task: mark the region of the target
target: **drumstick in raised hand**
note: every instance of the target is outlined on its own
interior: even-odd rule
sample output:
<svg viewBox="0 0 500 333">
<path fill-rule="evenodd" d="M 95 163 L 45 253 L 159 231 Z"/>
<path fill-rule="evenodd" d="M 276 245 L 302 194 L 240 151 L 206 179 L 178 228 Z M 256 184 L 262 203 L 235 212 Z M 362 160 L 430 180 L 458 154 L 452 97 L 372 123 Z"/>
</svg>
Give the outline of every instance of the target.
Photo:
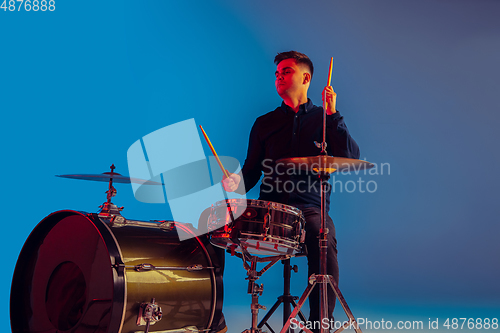
<svg viewBox="0 0 500 333">
<path fill-rule="evenodd" d="M 331 85 L 331 81 L 333 66 L 333 57 L 331 57 L 331 59 L 329 67 L 328 84 L 326 85 L 330 86 Z"/>
<path fill-rule="evenodd" d="M 331 81 L 333 66 L 333 57 L 331 57 L 331 59 L 329 67 L 329 72 L 327 86 L 329 86 L 331 85 Z M 328 105 L 327 101 L 326 103 L 326 99 L 325 97 L 324 107 L 325 111 L 327 109 Z"/>
<path fill-rule="evenodd" d="M 223 166 L 215 150 L 208 137 L 206 133 L 201 125 L 199 125 L 200 128 L 204 136 L 204 137 L 208 144 L 212 152 L 215 157 L 218 164 L 224 174 L 225 178 L 229 178 L 229 175 L 225 168 Z"/>
</svg>

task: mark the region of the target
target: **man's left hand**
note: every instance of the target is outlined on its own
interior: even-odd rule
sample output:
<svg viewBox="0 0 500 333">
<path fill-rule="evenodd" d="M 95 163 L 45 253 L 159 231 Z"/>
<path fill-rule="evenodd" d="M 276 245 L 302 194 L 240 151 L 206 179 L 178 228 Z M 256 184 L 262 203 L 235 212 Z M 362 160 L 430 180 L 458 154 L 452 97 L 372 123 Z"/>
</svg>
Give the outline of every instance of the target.
<svg viewBox="0 0 500 333">
<path fill-rule="evenodd" d="M 327 101 L 327 109 L 326 111 L 327 115 L 331 115 L 337 112 L 335 108 L 336 104 L 336 99 L 337 95 L 336 94 L 333 90 L 332 86 L 326 86 L 323 91 L 322 94 L 322 98 L 323 102 Z"/>
</svg>

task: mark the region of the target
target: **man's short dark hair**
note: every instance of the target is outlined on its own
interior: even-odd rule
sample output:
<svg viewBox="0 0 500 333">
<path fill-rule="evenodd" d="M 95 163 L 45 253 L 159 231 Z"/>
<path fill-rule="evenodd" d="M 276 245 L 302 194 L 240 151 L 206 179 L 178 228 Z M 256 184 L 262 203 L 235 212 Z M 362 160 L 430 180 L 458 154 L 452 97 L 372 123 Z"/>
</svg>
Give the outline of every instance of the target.
<svg viewBox="0 0 500 333">
<path fill-rule="evenodd" d="M 295 59 L 298 65 L 299 64 L 304 64 L 308 66 L 310 71 L 311 77 L 312 77 L 314 69 L 312 61 L 310 60 L 308 56 L 302 53 L 295 51 L 289 51 L 285 52 L 282 52 L 277 54 L 273 62 L 277 65 L 282 61 L 286 59 Z"/>
</svg>

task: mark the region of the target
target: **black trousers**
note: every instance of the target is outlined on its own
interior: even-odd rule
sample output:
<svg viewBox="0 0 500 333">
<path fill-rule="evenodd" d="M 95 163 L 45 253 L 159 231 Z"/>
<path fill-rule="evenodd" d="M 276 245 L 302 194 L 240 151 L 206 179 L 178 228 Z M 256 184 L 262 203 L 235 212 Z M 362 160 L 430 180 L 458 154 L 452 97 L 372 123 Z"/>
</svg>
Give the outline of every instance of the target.
<svg viewBox="0 0 500 333">
<path fill-rule="evenodd" d="M 308 271 L 308 275 L 320 273 L 320 261 L 319 234 L 321 226 L 321 210 L 317 207 L 302 208 L 306 223 L 305 227 L 306 231 L 306 236 L 305 243 L 307 247 Z M 339 279 L 339 272 L 337 256 L 337 245 L 335 227 L 332 220 L 327 213 L 326 220 L 326 227 L 329 231 L 328 236 L 327 269 L 327 274 L 332 276 L 338 285 Z M 319 286 L 317 284 L 312 291 L 309 297 L 310 313 L 309 320 L 313 322 L 321 322 Z M 334 293 L 330 286 L 327 286 L 328 294 L 328 314 L 329 318 L 333 318 L 333 314 L 336 298 Z"/>
</svg>

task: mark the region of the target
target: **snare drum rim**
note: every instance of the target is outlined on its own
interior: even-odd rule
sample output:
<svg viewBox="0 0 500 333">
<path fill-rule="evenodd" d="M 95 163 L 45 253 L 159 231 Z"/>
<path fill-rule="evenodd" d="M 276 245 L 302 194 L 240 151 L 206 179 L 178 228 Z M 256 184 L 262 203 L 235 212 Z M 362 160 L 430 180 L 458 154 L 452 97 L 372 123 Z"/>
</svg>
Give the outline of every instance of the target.
<svg viewBox="0 0 500 333">
<path fill-rule="evenodd" d="M 229 199 L 225 200 L 219 201 L 214 204 L 214 208 L 225 207 L 229 204 L 238 204 L 246 201 L 246 207 L 269 208 L 279 211 L 296 215 L 303 220 L 303 215 L 301 210 L 295 207 L 288 205 L 280 203 L 270 201 L 251 199 Z"/>
</svg>

